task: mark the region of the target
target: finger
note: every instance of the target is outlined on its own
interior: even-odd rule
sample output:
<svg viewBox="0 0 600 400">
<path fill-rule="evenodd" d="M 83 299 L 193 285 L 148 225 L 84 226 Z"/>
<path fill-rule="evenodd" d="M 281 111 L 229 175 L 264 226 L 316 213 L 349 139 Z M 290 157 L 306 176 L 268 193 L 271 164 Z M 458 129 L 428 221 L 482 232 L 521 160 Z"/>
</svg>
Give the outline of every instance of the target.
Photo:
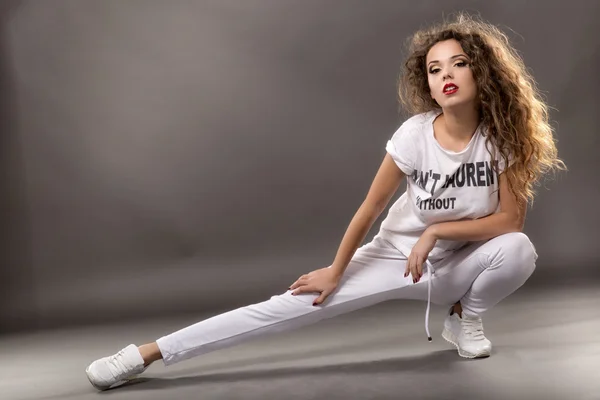
<svg viewBox="0 0 600 400">
<path fill-rule="evenodd" d="M 300 287 L 293 292 L 292 295 L 296 295 L 304 293 L 318 291 L 313 287 L 308 285 L 304 285 Z"/>
<path fill-rule="evenodd" d="M 300 277 L 290 288 L 294 289 L 303 285 L 307 284 L 308 279 L 306 278 Z"/>
<path fill-rule="evenodd" d="M 328 291 L 323 291 L 313 303 L 314 306 L 322 304 L 327 297 L 328 297 L 329 293 Z"/>
<path fill-rule="evenodd" d="M 414 269 L 415 273 L 415 283 L 419 282 L 421 276 L 420 272 L 421 266 L 421 260 L 420 256 L 417 256 L 415 259 Z"/>
<path fill-rule="evenodd" d="M 404 272 L 404 277 L 407 277 L 409 275 L 410 271 L 410 262 L 412 255 L 411 253 L 408 258 L 406 263 L 405 274 Z"/>
<path fill-rule="evenodd" d="M 419 256 L 417 259 L 416 267 L 417 273 L 417 282 L 419 281 L 422 276 L 422 267 L 423 261 L 422 257 Z"/>
<path fill-rule="evenodd" d="M 413 279 L 413 283 L 416 283 L 418 280 L 418 275 L 417 268 L 418 260 L 416 256 L 413 259 L 412 263 L 411 261 L 411 274 Z"/>
</svg>

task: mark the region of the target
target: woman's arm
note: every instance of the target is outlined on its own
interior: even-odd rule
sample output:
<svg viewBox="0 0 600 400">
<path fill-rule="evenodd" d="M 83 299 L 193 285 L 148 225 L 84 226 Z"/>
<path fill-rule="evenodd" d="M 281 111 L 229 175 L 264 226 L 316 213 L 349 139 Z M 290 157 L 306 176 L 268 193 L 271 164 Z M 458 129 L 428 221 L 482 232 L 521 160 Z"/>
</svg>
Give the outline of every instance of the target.
<svg viewBox="0 0 600 400">
<path fill-rule="evenodd" d="M 399 168 L 390 155 L 387 153 L 371 185 L 369 192 L 350 223 L 341 242 L 334 261 L 329 268 L 322 268 L 301 276 L 289 287 L 293 296 L 301 293 L 316 292 L 320 293 L 318 298 L 313 301 L 314 306 L 321 304 L 335 289 L 350 261 L 373 224 L 385 208 L 391 198 L 397 190 L 405 175 Z"/>
<path fill-rule="evenodd" d="M 364 201 L 352 219 L 344 235 L 331 268 L 335 271 L 336 275 L 341 276 L 352 258 L 357 248 L 363 241 L 375 221 L 383 211 L 398 188 L 405 175 L 398 167 L 389 154 L 386 154 L 382 163 L 372 183 L 368 193 Z"/>
<path fill-rule="evenodd" d="M 430 235 L 435 239 L 465 241 L 475 241 L 486 240 L 510 232 L 518 232 L 523 229 L 526 211 L 526 204 L 520 207 L 518 206 L 515 198 L 510 192 L 508 186 L 508 182 L 505 174 L 501 174 L 499 181 L 500 211 L 486 217 L 474 220 L 445 222 L 432 225 L 425 230 L 425 234 Z"/>
</svg>

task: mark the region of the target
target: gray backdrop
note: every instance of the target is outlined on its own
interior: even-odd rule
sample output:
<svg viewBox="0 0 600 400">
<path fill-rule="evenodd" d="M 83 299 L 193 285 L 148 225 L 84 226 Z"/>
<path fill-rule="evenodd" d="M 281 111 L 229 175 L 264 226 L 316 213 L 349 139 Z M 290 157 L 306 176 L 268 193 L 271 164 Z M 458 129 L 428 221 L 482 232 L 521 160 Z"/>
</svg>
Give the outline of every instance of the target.
<svg viewBox="0 0 600 400">
<path fill-rule="evenodd" d="M 50 1 L 4 1 L 0 7 L 1 173 L 0 329 L 4 331 L 106 321 L 116 318 L 224 309 L 246 304 L 284 291 L 299 274 L 331 264 L 349 221 L 362 201 L 384 155 L 385 143 L 407 115 L 398 112 L 395 80 L 404 57 L 403 42 L 412 31 L 456 9 L 475 12 L 506 29 L 534 73 L 551 106 L 561 155 L 571 170 L 545 185 L 530 212 L 526 228 L 540 255 L 536 279 L 541 283 L 578 277 L 597 280 L 596 228 L 600 223 L 594 204 L 600 200 L 597 180 L 599 55 L 599 1 L 545 1 L 543 8 L 531 1 L 480 1 L 238 0 L 192 1 L 54 0 Z M 376 234 L 381 217 L 366 239 Z"/>
</svg>

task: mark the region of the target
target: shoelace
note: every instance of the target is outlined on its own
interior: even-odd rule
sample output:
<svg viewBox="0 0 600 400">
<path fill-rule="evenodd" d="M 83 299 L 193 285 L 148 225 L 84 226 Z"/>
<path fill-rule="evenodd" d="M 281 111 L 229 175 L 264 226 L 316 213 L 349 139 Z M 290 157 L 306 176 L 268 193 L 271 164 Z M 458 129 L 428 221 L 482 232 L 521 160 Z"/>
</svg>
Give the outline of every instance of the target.
<svg viewBox="0 0 600 400">
<path fill-rule="evenodd" d="M 108 362 L 112 368 L 109 367 L 110 372 L 112 373 L 114 377 L 116 377 L 124 372 L 123 370 L 123 366 L 124 364 L 121 360 L 125 352 L 125 349 L 123 349 L 114 355 L 109 357 Z"/>
<path fill-rule="evenodd" d="M 484 336 L 481 318 L 463 318 L 462 323 L 463 331 L 469 336 L 473 339 L 482 339 Z"/>
</svg>

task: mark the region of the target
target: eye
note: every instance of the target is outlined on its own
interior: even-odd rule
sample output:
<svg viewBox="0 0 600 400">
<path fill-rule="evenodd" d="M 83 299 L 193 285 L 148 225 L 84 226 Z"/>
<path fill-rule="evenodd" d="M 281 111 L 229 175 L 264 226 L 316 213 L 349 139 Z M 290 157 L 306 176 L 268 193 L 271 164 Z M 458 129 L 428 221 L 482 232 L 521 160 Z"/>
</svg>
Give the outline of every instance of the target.
<svg viewBox="0 0 600 400">
<path fill-rule="evenodd" d="M 456 63 L 455 66 L 457 66 L 461 67 L 466 66 L 468 65 L 466 61 L 460 61 Z"/>
<path fill-rule="evenodd" d="M 428 71 L 432 74 L 436 74 L 435 73 L 439 72 L 440 69 L 438 68 L 432 68 Z"/>
</svg>

